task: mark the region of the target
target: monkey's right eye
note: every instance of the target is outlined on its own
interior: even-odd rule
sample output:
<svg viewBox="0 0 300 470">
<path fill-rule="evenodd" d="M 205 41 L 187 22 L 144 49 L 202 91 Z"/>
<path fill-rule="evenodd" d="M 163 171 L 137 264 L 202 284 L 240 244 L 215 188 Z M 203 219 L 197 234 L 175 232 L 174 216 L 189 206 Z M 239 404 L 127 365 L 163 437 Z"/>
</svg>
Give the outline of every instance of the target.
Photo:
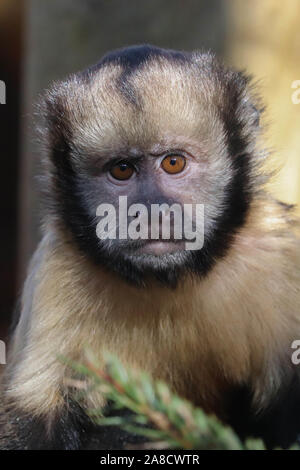
<svg viewBox="0 0 300 470">
<path fill-rule="evenodd" d="M 120 180 L 126 180 L 130 178 L 133 174 L 134 172 L 134 168 L 129 163 L 125 162 L 119 162 L 114 166 L 110 169 L 110 173 L 115 179 Z"/>
</svg>

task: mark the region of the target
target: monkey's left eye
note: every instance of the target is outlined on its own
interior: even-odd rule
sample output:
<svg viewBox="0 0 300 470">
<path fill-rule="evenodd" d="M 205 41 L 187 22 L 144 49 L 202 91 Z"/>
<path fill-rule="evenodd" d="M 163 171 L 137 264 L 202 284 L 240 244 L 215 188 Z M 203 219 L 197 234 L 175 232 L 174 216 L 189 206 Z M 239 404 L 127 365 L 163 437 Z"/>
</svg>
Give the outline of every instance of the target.
<svg viewBox="0 0 300 470">
<path fill-rule="evenodd" d="M 121 180 L 126 180 L 130 178 L 133 174 L 134 172 L 134 168 L 129 163 L 125 162 L 119 162 L 119 163 L 112 167 L 110 170 L 111 175 L 116 179 Z"/>
<path fill-rule="evenodd" d="M 184 169 L 186 162 L 185 158 L 183 156 L 179 155 L 169 155 L 164 158 L 161 163 L 162 168 L 168 173 L 173 174 L 180 173 Z"/>
</svg>

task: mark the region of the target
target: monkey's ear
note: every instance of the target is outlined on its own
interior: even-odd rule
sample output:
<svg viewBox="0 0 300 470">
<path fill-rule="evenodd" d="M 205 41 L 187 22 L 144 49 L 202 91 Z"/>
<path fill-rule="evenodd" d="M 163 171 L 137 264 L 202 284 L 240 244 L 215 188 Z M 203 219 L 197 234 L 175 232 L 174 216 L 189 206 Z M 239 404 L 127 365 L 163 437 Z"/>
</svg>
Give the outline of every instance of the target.
<svg viewBox="0 0 300 470">
<path fill-rule="evenodd" d="M 252 151 L 255 145 L 257 138 L 261 131 L 260 124 L 260 119 L 263 108 L 260 105 L 260 100 L 252 83 L 252 78 L 244 73 L 226 69 L 223 68 L 223 79 L 221 80 L 222 76 L 222 72 L 218 70 L 218 83 L 221 83 L 222 91 L 221 90 L 222 100 L 219 102 L 227 140 L 231 156 L 238 155 Z"/>
<path fill-rule="evenodd" d="M 261 116 L 265 108 L 262 106 L 260 98 L 257 93 L 256 89 L 257 85 L 254 81 L 252 76 L 247 74 L 243 71 L 239 71 L 237 72 L 233 72 L 235 76 L 234 82 L 238 85 L 236 90 L 239 96 L 240 101 L 239 106 L 240 113 L 248 120 L 248 124 L 258 128 L 260 126 Z"/>
<path fill-rule="evenodd" d="M 263 109 L 258 109 L 258 107 L 253 104 L 251 104 L 251 105 L 253 112 L 253 124 L 258 127 L 259 127 L 260 124 L 261 114 L 263 111 Z"/>
<path fill-rule="evenodd" d="M 67 104 L 68 91 L 66 82 L 57 82 L 52 85 L 53 86 L 42 95 L 41 95 L 35 109 L 35 114 L 36 118 L 38 135 L 42 148 L 52 150 L 51 156 L 55 152 L 63 154 L 70 139 L 71 128 L 70 123 L 70 115 Z"/>
</svg>

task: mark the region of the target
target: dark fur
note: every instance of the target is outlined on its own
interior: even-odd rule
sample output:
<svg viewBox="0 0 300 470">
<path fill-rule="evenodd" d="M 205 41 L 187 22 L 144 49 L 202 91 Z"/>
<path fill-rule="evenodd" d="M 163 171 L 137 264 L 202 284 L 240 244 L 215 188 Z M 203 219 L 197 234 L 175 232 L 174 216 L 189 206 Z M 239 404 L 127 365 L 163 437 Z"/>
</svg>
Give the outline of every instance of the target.
<svg viewBox="0 0 300 470">
<path fill-rule="evenodd" d="M 56 417 L 55 423 L 49 436 L 48 434 L 45 422 L 42 418 L 27 416 L 22 410 L 10 408 L 3 409 L 3 403 L 0 407 L 0 450 L 119 450 L 128 448 L 128 446 L 133 445 L 137 446 L 142 443 L 147 442 L 145 438 L 127 432 L 113 426 L 97 426 L 93 424 L 79 405 L 73 401 L 69 401 L 68 406 L 64 409 L 64 414 Z M 130 413 L 126 411 L 118 411 L 117 413 L 108 406 L 104 415 L 111 417 L 116 415 L 125 417 Z"/>
<path fill-rule="evenodd" d="M 262 438 L 269 449 L 273 449 L 279 446 L 285 449 L 289 448 L 292 444 L 300 444 L 300 383 L 298 374 L 295 373 L 291 380 L 284 384 L 272 403 L 265 409 L 259 412 L 254 412 L 252 408 L 252 393 L 248 386 L 233 388 L 228 397 L 228 409 L 227 421 L 243 440 L 249 437 L 257 437 Z"/>
</svg>

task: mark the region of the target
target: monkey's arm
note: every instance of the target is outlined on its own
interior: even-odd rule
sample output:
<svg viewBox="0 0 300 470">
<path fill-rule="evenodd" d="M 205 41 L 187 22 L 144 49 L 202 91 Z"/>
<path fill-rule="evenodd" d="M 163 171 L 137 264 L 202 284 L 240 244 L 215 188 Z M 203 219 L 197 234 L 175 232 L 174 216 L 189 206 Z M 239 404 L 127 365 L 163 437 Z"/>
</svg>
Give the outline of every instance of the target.
<svg viewBox="0 0 300 470">
<path fill-rule="evenodd" d="M 54 426 L 52 426 L 50 431 L 45 418 L 30 416 L 20 409 L 7 407 L 2 403 L 0 410 L 0 450 L 25 450 L 32 449 L 36 450 L 43 449 L 67 449 L 65 450 L 79 449 L 84 441 L 88 427 L 87 419 L 81 410 L 76 404 L 72 403 L 56 418 Z"/>
<path fill-rule="evenodd" d="M 89 419 L 83 411 L 77 404 L 73 402 L 69 404 L 68 411 L 64 410 L 63 414 L 55 420 L 55 424 L 51 429 L 51 434 L 48 433 L 45 421 L 41 418 L 25 416 L 21 410 L 10 410 L 5 407 L 2 402 L 0 406 L 0 450 L 75 450 L 79 449 L 90 450 L 120 450 L 124 449 L 129 445 L 136 445 L 145 442 L 145 438 L 132 434 L 126 432 L 119 428 L 110 426 L 96 426 L 91 423 Z M 117 415 L 129 413 L 126 411 L 119 411 Z M 112 415 L 109 411 L 107 409 L 107 414 Z"/>
</svg>

